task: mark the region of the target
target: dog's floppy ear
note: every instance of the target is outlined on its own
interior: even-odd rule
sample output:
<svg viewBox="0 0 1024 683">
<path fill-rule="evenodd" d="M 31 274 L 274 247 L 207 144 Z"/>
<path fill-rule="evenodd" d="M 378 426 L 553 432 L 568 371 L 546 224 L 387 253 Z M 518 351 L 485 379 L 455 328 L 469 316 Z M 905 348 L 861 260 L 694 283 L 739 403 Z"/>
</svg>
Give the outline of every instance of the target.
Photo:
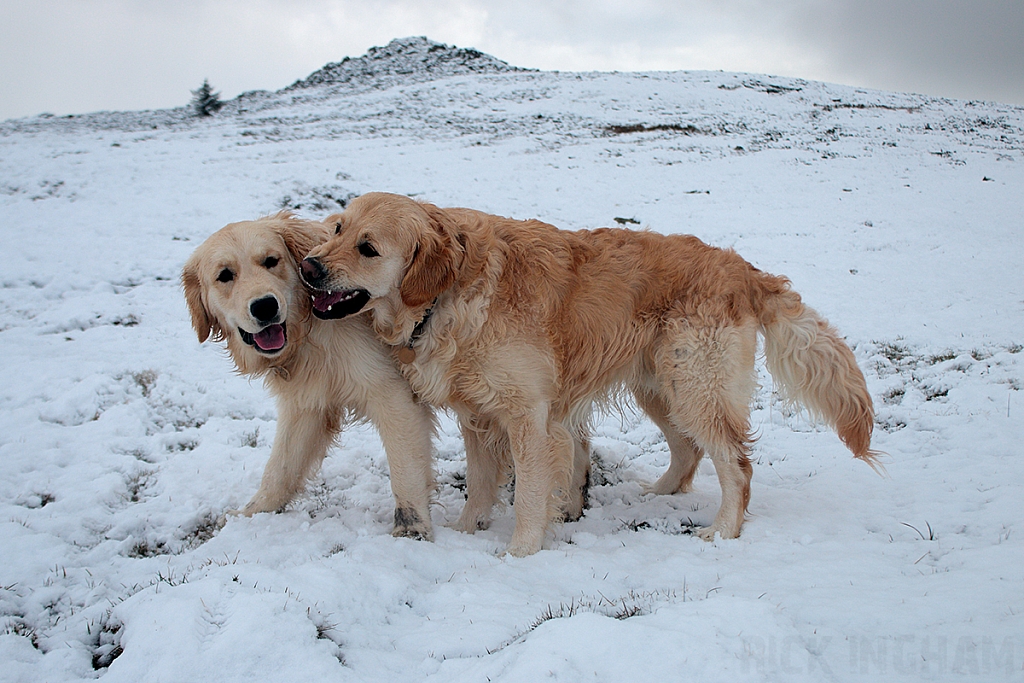
<svg viewBox="0 0 1024 683">
<path fill-rule="evenodd" d="M 440 294 L 455 283 L 462 259 L 463 249 L 457 238 L 457 226 L 447 215 L 444 210 L 429 204 L 420 205 L 429 217 L 428 226 L 421 234 L 411 262 L 401 283 L 400 292 L 403 303 L 410 308 L 420 307 L 434 300 Z"/>
<path fill-rule="evenodd" d="M 295 262 L 299 263 L 316 247 L 327 241 L 330 235 L 328 229 L 321 223 L 299 219 L 287 211 L 281 211 L 274 217 L 277 221 L 275 226 Z"/>
<path fill-rule="evenodd" d="M 198 263 L 191 257 L 183 269 L 181 280 L 187 305 L 192 319 L 192 325 L 197 334 L 198 339 L 200 343 L 204 342 L 213 334 L 215 339 L 219 339 L 222 334 L 220 325 L 206 307 L 203 295 L 202 286 L 198 271 Z"/>
</svg>

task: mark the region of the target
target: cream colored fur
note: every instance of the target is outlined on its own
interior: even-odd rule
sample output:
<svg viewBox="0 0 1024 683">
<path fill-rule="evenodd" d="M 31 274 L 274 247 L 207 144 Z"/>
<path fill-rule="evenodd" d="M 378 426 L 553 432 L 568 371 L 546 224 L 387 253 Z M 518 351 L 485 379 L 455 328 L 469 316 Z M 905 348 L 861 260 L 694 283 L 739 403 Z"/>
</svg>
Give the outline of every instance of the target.
<svg viewBox="0 0 1024 683">
<path fill-rule="evenodd" d="M 192 321 L 200 342 L 210 337 L 224 341 L 240 373 L 253 377 L 264 376 L 267 388 L 277 398 L 278 416 L 277 432 L 259 490 L 240 512 L 245 515 L 282 510 L 304 487 L 309 477 L 316 472 L 346 420 L 367 419 L 378 429 L 387 455 L 396 507 L 393 535 L 432 539 L 429 503 L 433 487 L 431 437 L 434 430 L 432 412 L 417 400 L 386 349 L 372 331 L 366 315 L 338 321 L 318 321 L 310 315 L 309 297 L 299 279 L 298 260 L 330 235 L 325 225 L 282 214 L 258 220 L 231 224 L 210 236 L 193 254 L 183 268 L 182 282 Z M 252 314 L 253 302 L 274 296 L 280 308 L 278 318 L 286 324 L 287 344 L 276 353 L 262 353 L 243 341 L 238 328 L 255 335 L 266 325 Z M 226 283 L 218 279 L 226 269 L 232 276 Z"/>
<path fill-rule="evenodd" d="M 756 385 L 754 366 L 758 332 L 764 333 L 769 367 L 787 394 L 827 420 L 857 457 L 873 463 L 871 399 L 851 351 L 827 323 L 803 304 L 786 279 L 758 271 L 732 251 L 712 248 L 694 237 L 612 229 L 566 232 L 537 221 L 517 221 L 466 209 L 443 209 L 396 195 L 372 193 L 352 201 L 345 211 L 324 221 L 336 227 L 336 235 L 310 253 L 306 265 L 323 274 L 316 286 L 331 291 L 366 290 L 376 332 L 391 346 L 411 345 L 417 354 L 402 370 L 419 396 L 433 405 L 453 408 L 466 428 L 469 500 L 457 525 L 468 531 L 486 523 L 503 452 L 511 455 L 515 478 L 515 528 L 508 552 L 522 556 L 541 549 L 546 530 L 576 486 L 585 455 L 572 443 L 592 405 L 624 385 L 666 435 L 672 464 L 651 490 L 667 494 L 688 489 L 703 453 L 712 458 L 722 489 L 722 503 L 712 524 L 698 533 L 706 540 L 738 536 L 749 500 L 751 478 L 749 404 Z M 412 333 L 430 308 L 432 315 L 417 340 Z"/>
</svg>

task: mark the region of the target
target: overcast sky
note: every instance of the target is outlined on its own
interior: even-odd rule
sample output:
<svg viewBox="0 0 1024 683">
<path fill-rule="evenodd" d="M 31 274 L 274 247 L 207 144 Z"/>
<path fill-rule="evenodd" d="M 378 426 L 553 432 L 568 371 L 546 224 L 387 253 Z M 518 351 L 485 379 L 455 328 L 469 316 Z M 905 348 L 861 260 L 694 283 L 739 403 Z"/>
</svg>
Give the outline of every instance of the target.
<svg viewBox="0 0 1024 683">
<path fill-rule="evenodd" d="M 282 88 L 324 65 L 400 37 L 423 35 L 437 41 L 481 50 L 517 66 L 568 71 L 703 70 L 743 71 L 805 78 L 873 88 L 1024 105 L 1024 0 L 446 0 L 0 0 L 0 119 L 38 114 L 162 108 L 186 104 L 205 77 L 227 100 L 246 90 Z"/>
</svg>

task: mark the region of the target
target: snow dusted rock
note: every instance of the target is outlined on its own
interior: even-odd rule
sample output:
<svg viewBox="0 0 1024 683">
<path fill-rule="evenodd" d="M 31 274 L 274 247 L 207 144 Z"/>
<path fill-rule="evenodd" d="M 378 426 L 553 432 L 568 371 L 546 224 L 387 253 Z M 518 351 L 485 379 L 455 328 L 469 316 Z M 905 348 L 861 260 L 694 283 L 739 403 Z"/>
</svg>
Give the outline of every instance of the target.
<svg viewBox="0 0 1024 683">
<path fill-rule="evenodd" d="M 386 87 L 399 82 L 422 82 L 462 74 L 504 73 L 526 71 L 472 48 L 460 48 L 432 41 L 424 37 L 409 37 L 393 40 L 384 47 L 371 47 L 364 56 L 356 58 L 345 57 L 342 61 L 328 64 L 285 89 L 290 90 L 321 85 L 354 84 Z"/>
</svg>

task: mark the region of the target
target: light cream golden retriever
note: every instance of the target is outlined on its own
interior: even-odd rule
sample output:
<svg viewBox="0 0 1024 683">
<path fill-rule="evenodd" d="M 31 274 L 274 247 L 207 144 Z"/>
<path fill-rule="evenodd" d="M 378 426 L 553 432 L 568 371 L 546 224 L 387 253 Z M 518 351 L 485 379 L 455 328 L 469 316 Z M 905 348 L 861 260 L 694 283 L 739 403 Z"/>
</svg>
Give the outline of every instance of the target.
<svg viewBox="0 0 1024 683">
<path fill-rule="evenodd" d="M 508 551 L 518 556 L 536 553 L 574 478 L 573 431 L 585 422 L 592 404 L 624 385 L 666 436 L 672 463 L 652 489 L 660 494 L 688 490 L 703 453 L 712 458 L 722 489 L 722 503 L 712 524 L 698 533 L 705 539 L 737 537 L 744 520 L 751 480 L 749 404 L 756 385 L 755 356 L 759 331 L 763 336 L 768 368 L 784 392 L 830 424 L 855 456 L 873 464 L 877 454 L 869 448 L 873 424 L 872 402 L 852 353 L 833 327 L 803 303 L 786 279 L 760 272 L 732 251 L 710 247 L 694 237 L 617 229 L 568 232 L 535 220 L 517 221 L 467 209 L 444 209 L 397 195 L 372 193 L 353 200 L 344 212 L 324 220 L 336 234 L 309 254 L 300 267 L 318 310 L 347 301 L 372 311 L 374 328 L 385 342 L 398 348 L 404 373 L 417 395 L 434 405 L 452 407 L 465 424 L 494 424 L 504 430 L 514 467 L 516 524 Z M 467 482 L 471 492 L 458 526 L 471 531 L 490 513 L 497 468 L 484 449 L 468 449 Z"/>
<path fill-rule="evenodd" d="M 365 315 L 336 322 L 320 322 L 311 316 L 310 299 L 299 277 L 299 260 L 331 234 L 323 224 L 297 219 L 286 212 L 254 221 L 233 223 L 212 234 L 192 255 L 183 268 L 182 282 L 193 326 L 201 343 L 210 338 L 224 341 L 240 373 L 253 377 L 265 376 L 265 384 L 277 400 L 278 418 L 276 435 L 259 490 L 240 512 L 245 515 L 281 510 L 302 490 L 309 476 L 315 473 L 346 419 L 367 419 L 377 427 L 386 451 L 396 505 L 393 535 L 432 539 L 429 500 L 433 489 L 431 437 L 434 429 L 431 410 L 417 400 L 386 349 L 374 334 Z"/>
</svg>

